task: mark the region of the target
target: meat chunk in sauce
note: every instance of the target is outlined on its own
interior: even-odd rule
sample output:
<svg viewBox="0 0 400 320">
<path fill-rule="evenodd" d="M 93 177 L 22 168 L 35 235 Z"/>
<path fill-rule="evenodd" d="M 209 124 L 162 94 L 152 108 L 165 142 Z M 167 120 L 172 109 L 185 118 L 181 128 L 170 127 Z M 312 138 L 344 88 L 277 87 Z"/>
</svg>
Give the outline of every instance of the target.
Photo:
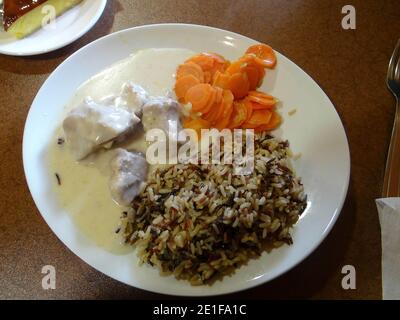
<svg viewBox="0 0 400 320">
<path fill-rule="evenodd" d="M 116 156 L 110 161 L 111 170 L 111 174 L 109 182 L 109 186 L 112 197 L 117 203 L 124 206 L 128 206 L 132 201 L 140 192 L 143 183 L 147 176 L 148 164 L 143 154 L 135 151 L 129 151 L 119 148 L 117 151 Z"/>
<path fill-rule="evenodd" d="M 115 106 L 122 108 L 134 113 L 140 117 L 142 113 L 142 109 L 145 103 L 149 101 L 149 96 L 145 90 L 140 86 L 131 82 L 129 82 L 124 84 L 124 85 L 119 96 L 115 97 L 114 102 Z"/>
<path fill-rule="evenodd" d="M 142 119 L 143 127 L 146 132 L 152 129 L 161 129 L 166 133 L 168 138 L 178 142 L 178 133 L 182 128 L 180 120 L 179 105 L 176 101 L 170 98 L 162 97 L 156 97 L 148 101 L 143 107 L 143 112 Z"/>
<path fill-rule="evenodd" d="M 81 160 L 91 153 L 126 134 L 138 124 L 140 120 L 135 114 L 121 108 L 97 103 L 90 98 L 86 98 L 79 106 L 75 108 L 68 114 L 63 123 L 63 127 L 66 137 L 66 141 L 72 153 L 73 157 L 77 160 Z"/>
</svg>

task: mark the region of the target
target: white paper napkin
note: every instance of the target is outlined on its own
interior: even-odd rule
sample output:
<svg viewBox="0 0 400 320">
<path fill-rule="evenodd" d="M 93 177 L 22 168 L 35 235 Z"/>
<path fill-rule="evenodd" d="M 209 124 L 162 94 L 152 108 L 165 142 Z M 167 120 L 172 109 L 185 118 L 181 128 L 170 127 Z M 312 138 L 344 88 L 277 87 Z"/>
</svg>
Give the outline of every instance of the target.
<svg viewBox="0 0 400 320">
<path fill-rule="evenodd" d="M 377 199 L 376 203 L 378 211 L 381 228 L 382 250 L 382 281 L 383 299 L 388 300 L 393 299 L 400 300 L 400 198 L 386 198 L 382 199 Z"/>
</svg>

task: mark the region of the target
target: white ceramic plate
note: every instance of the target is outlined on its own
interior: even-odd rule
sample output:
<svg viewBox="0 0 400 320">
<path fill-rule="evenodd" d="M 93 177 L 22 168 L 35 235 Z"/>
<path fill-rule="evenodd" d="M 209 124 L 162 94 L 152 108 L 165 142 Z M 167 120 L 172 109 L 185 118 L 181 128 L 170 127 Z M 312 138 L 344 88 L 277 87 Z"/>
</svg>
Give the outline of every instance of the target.
<svg viewBox="0 0 400 320">
<path fill-rule="evenodd" d="M 242 55 L 246 48 L 257 41 L 226 31 L 203 26 L 176 24 L 162 24 L 138 27 L 118 32 L 99 39 L 79 50 L 65 61 L 51 74 L 38 93 L 30 109 L 25 128 L 23 144 L 23 156 L 25 173 L 32 196 L 43 217 L 54 232 L 68 248 L 93 267 L 115 279 L 136 287 L 160 293 L 189 296 L 213 295 L 228 293 L 252 287 L 268 281 L 286 272 L 307 257 L 321 243 L 333 226 L 340 212 L 347 192 L 350 170 L 349 149 L 344 129 L 332 103 L 317 84 L 303 71 L 286 57 L 277 52 L 278 64 L 276 70 L 269 72 L 262 88 L 282 100 L 281 112 L 285 120 L 278 133 L 289 140 L 293 151 L 302 153 L 301 158 L 294 163 L 297 173 L 302 176 L 308 198 L 308 207 L 293 231 L 294 245 L 280 248 L 242 267 L 232 277 L 227 277 L 211 286 L 193 287 L 183 281 L 178 281 L 171 277 L 161 277 L 155 269 L 148 266 L 137 266 L 135 254 L 120 256 L 111 254 L 92 244 L 76 228 L 67 214 L 59 214 L 64 210 L 57 205 L 44 159 L 44 155 L 50 139 L 55 139 L 51 135 L 59 123 L 63 107 L 81 83 L 104 68 L 140 49 L 156 47 L 168 47 L 187 48 L 196 52 L 207 51 L 217 52 L 232 60 Z M 288 111 L 297 107 L 297 114 L 288 117 Z"/>
<path fill-rule="evenodd" d="M 8 55 L 24 56 L 41 54 L 56 50 L 69 44 L 81 37 L 93 27 L 100 17 L 106 5 L 107 0 L 84 0 L 83 2 L 72 8 L 60 16 L 55 21 L 54 28 L 41 29 L 23 39 L 18 40 L 11 36 L 3 30 L 0 31 L 0 53 Z"/>
</svg>

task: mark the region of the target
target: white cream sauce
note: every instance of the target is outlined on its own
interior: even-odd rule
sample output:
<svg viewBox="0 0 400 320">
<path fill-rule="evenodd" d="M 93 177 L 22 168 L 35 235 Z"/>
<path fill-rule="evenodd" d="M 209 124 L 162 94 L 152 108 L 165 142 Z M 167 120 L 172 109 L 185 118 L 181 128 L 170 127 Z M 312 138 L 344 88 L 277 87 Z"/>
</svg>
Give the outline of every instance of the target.
<svg viewBox="0 0 400 320">
<path fill-rule="evenodd" d="M 124 254 L 131 251 L 131 248 L 122 244 L 120 234 L 114 232 L 118 229 L 120 216 L 125 209 L 116 204 L 111 198 L 108 186 L 109 169 L 107 165 L 114 154 L 113 149 L 99 152 L 78 163 L 70 155 L 67 145 L 57 145 L 57 138 L 64 137 L 61 125 L 55 134 L 54 143 L 48 147 L 48 156 L 51 175 L 58 174 L 61 180 L 60 186 L 54 177 L 54 188 L 60 204 L 71 216 L 76 225 L 91 241 L 109 251 L 118 254 Z M 81 86 L 66 107 L 64 115 L 70 110 L 78 105 L 85 97 L 90 96 L 95 100 L 101 100 L 108 96 L 117 95 L 125 82 L 131 81 L 143 87 L 152 96 L 164 96 L 171 92 L 175 81 L 174 75 L 178 65 L 195 53 L 185 49 L 164 49 L 150 49 L 141 51 L 115 64 L 91 78 Z M 147 146 L 143 132 L 139 132 L 118 146 L 146 153 Z"/>
</svg>

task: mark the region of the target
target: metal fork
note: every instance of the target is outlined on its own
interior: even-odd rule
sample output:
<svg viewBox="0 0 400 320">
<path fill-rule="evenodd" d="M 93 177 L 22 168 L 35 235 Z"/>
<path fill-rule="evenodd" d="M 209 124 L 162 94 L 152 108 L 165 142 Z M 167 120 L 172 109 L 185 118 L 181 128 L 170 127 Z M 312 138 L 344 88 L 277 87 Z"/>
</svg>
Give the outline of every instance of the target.
<svg viewBox="0 0 400 320">
<path fill-rule="evenodd" d="M 388 153 L 384 178 L 382 197 L 396 197 L 400 196 L 400 104 L 399 106 L 400 100 L 400 39 L 399 39 L 390 61 L 388 69 L 387 80 L 387 86 L 396 98 L 396 110 L 394 123 L 391 140 Z"/>
<path fill-rule="evenodd" d="M 0 0 L 0 24 L 3 24 L 4 6 L 3 0 Z"/>
</svg>

